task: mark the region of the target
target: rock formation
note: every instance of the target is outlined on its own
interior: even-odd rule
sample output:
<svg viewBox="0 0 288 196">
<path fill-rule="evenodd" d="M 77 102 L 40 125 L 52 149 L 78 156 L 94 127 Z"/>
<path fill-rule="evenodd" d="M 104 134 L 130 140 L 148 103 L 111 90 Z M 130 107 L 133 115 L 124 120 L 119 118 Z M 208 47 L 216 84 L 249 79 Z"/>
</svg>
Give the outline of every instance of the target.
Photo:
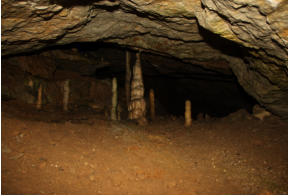
<svg viewBox="0 0 288 196">
<path fill-rule="evenodd" d="M 112 99 L 111 103 L 112 101 L 111 108 L 111 120 L 117 120 L 117 115 L 118 99 L 117 84 L 117 78 L 114 77 L 112 80 Z"/>
<path fill-rule="evenodd" d="M 288 10 L 288 2 L 284 0 L 233 0 L 229 1 L 221 0 L 147 0 L 107 0 L 99 1 L 87 0 L 83 1 L 69 0 L 1 0 L 2 10 L 2 56 L 9 56 L 34 51 L 52 46 L 69 44 L 76 42 L 95 42 L 100 41 L 108 43 L 116 43 L 126 47 L 137 48 L 154 53 L 174 57 L 186 62 L 196 64 L 220 72 L 227 72 L 231 68 L 243 88 L 268 110 L 284 118 L 288 118 Z"/>
<path fill-rule="evenodd" d="M 192 122 L 191 113 L 191 104 L 190 100 L 186 100 L 185 103 L 185 116 L 184 114 L 185 118 L 185 126 L 187 127 L 191 126 Z"/>
<path fill-rule="evenodd" d="M 128 107 L 129 115 L 129 119 L 133 120 L 137 120 L 139 124 L 146 124 L 146 102 L 144 98 L 144 87 L 142 73 L 141 61 L 140 56 L 140 52 L 136 54 L 136 61 L 134 66 L 133 67 L 133 72 L 131 84 L 131 93 L 130 102 Z"/>
<path fill-rule="evenodd" d="M 149 102 L 150 114 L 150 118 L 152 121 L 155 120 L 155 96 L 154 91 L 155 90 L 151 89 L 149 91 Z"/>
<path fill-rule="evenodd" d="M 244 51 L 243 60 L 245 64 L 241 62 L 230 65 L 234 73 L 237 77 L 240 83 L 248 93 L 258 100 L 260 103 L 276 114 L 287 117 L 288 97 L 287 89 L 288 79 L 288 14 L 288 2 L 284 0 L 270 0 L 246 1 L 202 0 L 202 7 L 195 12 L 198 20 L 201 26 L 215 33 L 224 38 L 240 44 L 244 47 L 241 51 Z"/>
</svg>

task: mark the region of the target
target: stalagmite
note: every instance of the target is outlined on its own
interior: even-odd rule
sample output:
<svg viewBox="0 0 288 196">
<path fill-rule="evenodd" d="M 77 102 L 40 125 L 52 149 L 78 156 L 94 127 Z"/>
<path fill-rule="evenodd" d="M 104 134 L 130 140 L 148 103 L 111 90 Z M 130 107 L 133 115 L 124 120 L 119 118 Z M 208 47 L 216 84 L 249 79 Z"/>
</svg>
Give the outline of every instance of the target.
<svg viewBox="0 0 288 196">
<path fill-rule="evenodd" d="M 69 98 L 70 90 L 70 82 L 69 80 L 65 80 L 63 83 L 63 109 L 64 111 L 68 111 Z"/>
<path fill-rule="evenodd" d="M 155 120 L 155 103 L 154 90 L 152 89 L 150 89 L 149 93 L 150 107 L 150 116 L 151 120 Z"/>
<path fill-rule="evenodd" d="M 28 89 L 33 91 L 34 89 L 34 83 L 31 77 L 28 81 L 27 86 L 30 88 Z M 32 104 L 34 105 L 35 103 L 35 97 L 33 96 L 29 96 L 27 100 L 27 103 Z M 37 105 L 37 99 L 36 101 L 36 107 Z"/>
<path fill-rule="evenodd" d="M 191 104 L 190 100 L 186 100 L 185 105 L 185 126 L 187 127 L 191 126 L 192 121 L 191 118 Z"/>
<path fill-rule="evenodd" d="M 127 107 L 129 106 L 130 98 L 130 92 L 131 88 L 130 90 L 131 76 L 130 60 L 130 58 L 131 56 L 129 51 L 126 51 L 126 74 L 125 85 L 126 99 Z"/>
<path fill-rule="evenodd" d="M 117 79 L 114 77 L 112 80 L 112 99 L 111 114 L 111 120 L 117 120 L 117 105 L 118 105 L 117 101 L 118 97 L 117 92 Z"/>
<path fill-rule="evenodd" d="M 38 93 L 36 107 L 38 110 L 42 109 L 42 84 L 40 84 L 38 89 Z"/>
<path fill-rule="evenodd" d="M 31 88 L 33 88 L 34 84 L 33 80 L 31 79 L 29 79 L 28 86 Z"/>
<path fill-rule="evenodd" d="M 140 57 L 140 53 L 136 53 L 136 60 L 135 64 L 133 68 L 133 76 L 131 84 L 131 95 L 130 102 L 128 107 L 129 115 L 129 119 L 136 119 L 139 124 L 143 125 L 147 124 L 147 121 L 145 116 L 146 114 L 146 103 L 144 97 L 144 88 L 142 74 Z"/>
</svg>

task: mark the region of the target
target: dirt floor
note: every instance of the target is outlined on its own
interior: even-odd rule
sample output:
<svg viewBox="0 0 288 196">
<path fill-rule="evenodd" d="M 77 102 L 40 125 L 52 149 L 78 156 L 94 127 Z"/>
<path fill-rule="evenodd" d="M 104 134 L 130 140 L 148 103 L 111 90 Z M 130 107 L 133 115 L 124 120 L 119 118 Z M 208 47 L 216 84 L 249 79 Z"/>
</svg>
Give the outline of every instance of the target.
<svg viewBox="0 0 288 196">
<path fill-rule="evenodd" d="M 139 126 L 132 122 L 124 121 L 109 121 L 103 116 L 87 109 L 82 111 L 68 113 L 36 111 L 28 106 L 10 102 L 2 102 L 2 169 L 2 194 L 288 194 L 288 123 L 282 121 L 275 117 L 269 117 L 262 121 L 249 116 L 243 117 L 228 116 L 224 118 L 193 121 L 193 125 L 189 128 L 183 127 L 184 119 L 172 117 L 160 118 L 146 126 Z"/>
</svg>

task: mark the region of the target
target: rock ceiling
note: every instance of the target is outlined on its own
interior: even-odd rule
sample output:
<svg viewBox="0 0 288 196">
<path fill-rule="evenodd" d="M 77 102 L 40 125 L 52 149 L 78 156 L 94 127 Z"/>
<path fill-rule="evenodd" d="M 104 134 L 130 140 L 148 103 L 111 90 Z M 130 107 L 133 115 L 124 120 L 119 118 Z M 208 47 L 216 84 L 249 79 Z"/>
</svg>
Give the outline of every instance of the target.
<svg viewBox="0 0 288 196">
<path fill-rule="evenodd" d="M 220 66 L 224 64 L 230 67 L 245 90 L 271 111 L 284 118 L 288 118 L 288 1 L 284 0 L 179 0 L 84 0 L 80 1 L 72 0 L 2 0 L 2 56 L 12 55 L 37 50 L 51 46 L 68 44 L 76 42 L 94 42 L 98 41 L 114 43 L 132 48 L 136 48 L 158 54 L 175 57 L 185 62 L 196 64 L 211 69 L 224 69 Z"/>
</svg>

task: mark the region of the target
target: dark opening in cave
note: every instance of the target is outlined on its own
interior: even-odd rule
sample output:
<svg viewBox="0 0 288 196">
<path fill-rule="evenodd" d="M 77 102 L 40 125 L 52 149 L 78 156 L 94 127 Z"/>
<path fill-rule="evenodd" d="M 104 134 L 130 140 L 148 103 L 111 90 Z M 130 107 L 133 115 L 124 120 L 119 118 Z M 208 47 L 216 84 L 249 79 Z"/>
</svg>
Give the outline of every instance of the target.
<svg viewBox="0 0 288 196">
<path fill-rule="evenodd" d="M 256 102 L 255 100 L 246 93 L 238 83 L 236 77 L 231 73 L 230 75 L 215 71 L 202 68 L 199 66 L 182 62 L 176 59 L 164 57 L 155 57 L 164 61 L 164 67 L 162 61 L 160 64 L 153 62 L 154 55 L 145 53 L 141 55 L 146 59 L 142 61 L 142 65 L 145 89 L 145 96 L 147 101 L 148 99 L 149 90 L 154 88 L 156 99 L 157 99 L 156 110 L 157 114 L 162 115 L 170 115 L 183 116 L 185 107 L 184 108 L 185 100 L 190 100 L 192 105 L 192 114 L 194 119 L 196 119 L 198 114 L 207 114 L 214 117 L 222 117 L 227 115 L 240 109 L 244 109 L 251 113 L 252 107 Z M 97 78 L 108 78 L 117 77 L 120 87 L 124 91 L 125 79 L 125 65 L 115 67 L 106 67 L 96 71 L 93 76 Z M 133 58 L 131 63 L 135 63 L 135 58 Z M 125 56 L 124 50 L 122 55 Z M 126 61 L 123 58 L 123 63 Z"/>
<path fill-rule="evenodd" d="M 2 97 L 17 99 L 31 103 L 36 101 L 37 93 L 37 88 L 32 94 L 33 89 L 18 87 L 13 88 L 6 84 L 11 84 L 9 78 L 15 81 L 19 80 L 16 85 L 23 85 L 29 78 L 34 77 L 40 81 L 46 83 L 45 86 L 50 90 L 45 91 L 43 105 L 61 107 L 61 93 L 58 85 L 58 90 L 50 85 L 56 81 L 62 81 L 71 78 L 71 97 L 70 110 L 76 111 L 79 106 L 88 105 L 92 98 L 82 89 L 89 89 L 92 83 L 80 81 L 79 77 L 100 80 L 104 80 L 111 84 L 112 77 L 116 77 L 118 80 L 119 103 L 125 108 L 125 53 L 127 49 L 123 48 L 116 45 L 97 43 L 78 43 L 60 47 L 56 47 L 18 57 L 14 56 L 3 59 L 3 70 L 8 69 L 7 74 L 4 78 L 8 81 L 3 83 Z M 238 83 L 236 78 L 228 66 L 225 62 L 219 62 L 219 68 L 213 69 L 208 69 L 201 66 L 181 61 L 172 57 L 157 55 L 144 51 L 141 55 L 141 62 L 142 66 L 145 90 L 145 97 L 148 103 L 148 93 L 150 89 L 154 89 L 156 102 L 156 115 L 163 116 L 171 115 L 180 116 L 184 116 L 184 108 L 185 100 L 190 100 L 192 105 L 192 117 L 197 120 L 197 115 L 208 115 L 212 117 L 222 117 L 227 115 L 240 109 L 244 109 L 251 113 L 252 107 L 256 102 L 247 94 Z M 104 96 L 101 100 L 105 100 L 105 103 L 98 102 L 97 105 L 109 105 L 110 98 L 100 92 L 98 96 Z M 11 70 L 13 66 L 21 69 L 25 76 L 21 77 L 17 76 L 17 72 Z M 129 50 L 131 54 L 131 66 L 135 63 L 135 51 Z M 127 114 L 124 109 L 123 118 L 127 118 Z M 32 101 L 27 100 L 29 96 L 34 96 Z M 16 78 L 12 79 L 14 73 Z M 21 95 L 23 92 L 25 96 Z"/>
</svg>

